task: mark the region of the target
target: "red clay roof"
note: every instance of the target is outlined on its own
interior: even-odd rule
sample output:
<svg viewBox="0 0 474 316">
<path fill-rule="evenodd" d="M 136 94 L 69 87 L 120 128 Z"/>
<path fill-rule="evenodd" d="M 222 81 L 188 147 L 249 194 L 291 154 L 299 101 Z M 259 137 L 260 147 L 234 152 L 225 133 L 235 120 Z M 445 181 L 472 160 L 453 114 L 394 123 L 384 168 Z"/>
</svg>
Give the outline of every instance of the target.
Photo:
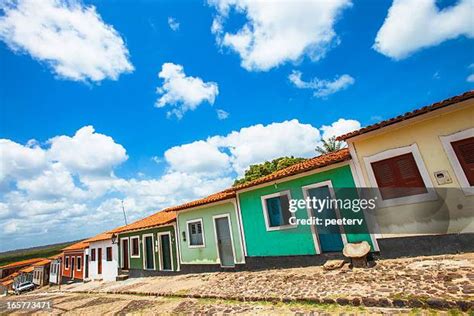
<svg viewBox="0 0 474 316">
<path fill-rule="evenodd" d="M 38 262 L 34 264 L 33 263 L 33 267 L 38 267 L 47 265 L 51 263 L 51 260 L 49 259 L 45 259 L 43 260 Z"/>
<path fill-rule="evenodd" d="M 26 273 L 32 272 L 34 269 L 34 267 L 33 266 L 29 266 L 24 268 L 23 268 L 19 270 L 19 272 Z"/>
<path fill-rule="evenodd" d="M 139 220 L 128 225 L 118 228 L 115 232 L 122 232 L 135 230 L 164 225 L 175 221 L 176 217 L 176 213 L 171 211 L 161 211 Z"/>
<path fill-rule="evenodd" d="M 210 195 L 206 197 L 200 199 L 185 203 L 180 205 L 167 208 L 165 211 L 177 211 L 186 209 L 199 206 L 217 202 L 229 199 L 235 197 L 235 189 L 231 188 Z"/>
<path fill-rule="evenodd" d="M 16 267 L 29 265 L 33 264 L 42 260 L 44 260 L 44 258 L 34 258 L 32 259 L 28 259 L 12 263 L 5 265 L 0 267 L 0 269 L 11 268 Z"/>
<path fill-rule="evenodd" d="M 122 231 L 120 230 L 126 226 L 121 226 L 119 227 L 118 227 L 109 231 L 104 232 L 99 234 L 95 236 L 85 240 L 84 242 L 89 242 L 87 243 L 93 242 L 106 240 L 111 239 L 113 234 L 117 232 Z"/>
<path fill-rule="evenodd" d="M 62 249 L 62 250 L 66 252 L 69 251 L 80 250 L 88 248 L 89 244 L 87 243 L 89 242 L 83 241 L 76 243 Z"/>
<path fill-rule="evenodd" d="M 261 184 L 274 181 L 283 178 L 295 175 L 312 170 L 328 166 L 337 163 L 346 161 L 351 159 L 351 157 L 348 149 L 345 148 L 338 151 L 330 153 L 315 157 L 293 165 L 283 169 L 279 170 L 268 175 L 257 179 L 234 187 L 236 191 Z"/>
<path fill-rule="evenodd" d="M 461 94 L 432 104 L 406 113 L 390 119 L 386 120 L 380 122 L 346 134 L 337 137 L 336 139 L 340 141 L 345 140 L 363 134 L 395 124 L 406 120 L 415 117 L 449 106 L 454 105 L 460 102 L 465 101 L 474 97 L 474 90 L 472 90 Z"/>
</svg>

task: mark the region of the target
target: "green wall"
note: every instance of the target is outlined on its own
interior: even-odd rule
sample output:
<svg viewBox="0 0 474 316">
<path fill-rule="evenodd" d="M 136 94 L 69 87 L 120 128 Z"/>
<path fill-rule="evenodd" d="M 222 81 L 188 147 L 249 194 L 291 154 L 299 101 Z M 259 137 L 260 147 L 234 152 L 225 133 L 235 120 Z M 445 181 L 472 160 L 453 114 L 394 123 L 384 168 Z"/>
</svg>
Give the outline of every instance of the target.
<svg viewBox="0 0 474 316">
<path fill-rule="evenodd" d="M 164 226 L 160 227 L 137 231 L 127 232 L 119 234 L 119 240 L 130 237 L 139 236 L 140 240 L 140 254 L 139 258 L 134 258 L 130 257 L 130 269 L 139 269 L 143 270 L 144 263 L 143 262 L 144 258 L 143 249 L 143 235 L 152 233 L 156 244 L 157 234 L 163 232 L 171 232 L 171 248 L 173 259 L 173 267 L 176 271 L 178 267 L 178 255 L 176 251 L 176 238 L 175 233 L 174 226 Z M 154 257 L 156 270 L 159 270 L 159 263 L 161 259 L 159 257 L 159 252 L 154 251 Z M 122 249 L 120 240 L 119 247 L 119 257 L 121 260 L 121 253 Z M 130 240 L 129 242 L 129 253 L 131 254 L 132 245 Z M 122 266 L 122 262 L 120 262 L 120 266 Z"/>
<path fill-rule="evenodd" d="M 349 165 L 337 168 L 288 181 L 245 192 L 239 193 L 239 199 L 246 242 L 248 256 L 277 256 L 300 255 L 312 255 L 316 254 L 310 225 L 300 225 L 294 228 L 271 231 L 267 231 L 262 207 L 261 196 L 289 190 L 292 199 L 304 199 L 302 187 L 324 181 L 331 180 L 337 198 L 353 198 L 358 196 L 355 190 L 339 190 L 336 188 L 356 188 Z M 355 242 L 366 240 L 371 244 L 370 235 L 366 234 L 347 234 L 348 242 Z M 342 214 L 347 217 L 357 218 L 363 216 L 363 212 L 355 213 L 349 210 L 340 210 Z M 296 210 L 296 217 L 301 219 L 309 217 L 305 208 Z"/>
<path fill-rule="evenodd" d="M 186 211 L 181 211 L 177 213 L 178 221 L 178 228 L 181 256 L 183 264 L 218 264 L 218 253 L 215 236 L 213 216 L 217 215 L 230 214 L 231 229 L 235 252 L 235 258 L 236 263 L 243 263 L 244 260 L 242 254 L 241 240 L 237 222 L 235 207 L 233 203 L 228 203 Z M 185 242 L 183 239 L 183 232 L 186 232 L 186 222 L 194 219 L 202 219 L 203 223 L 204 238 L 205 242 L 205 247 L 197 248 L 189 248 L 188 243 L 188 235 Z"/>
</svg>

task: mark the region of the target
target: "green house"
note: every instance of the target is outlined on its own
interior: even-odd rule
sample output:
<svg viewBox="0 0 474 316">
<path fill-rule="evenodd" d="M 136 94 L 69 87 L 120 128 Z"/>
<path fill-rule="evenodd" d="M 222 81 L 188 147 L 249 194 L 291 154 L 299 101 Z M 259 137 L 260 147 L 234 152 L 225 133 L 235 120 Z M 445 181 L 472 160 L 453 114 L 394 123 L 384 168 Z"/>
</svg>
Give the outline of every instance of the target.
<svg viewBox="0 0 474 316">
<path fill-rule="evenodd" d="M 122 273 L 128 273 L 130 277 L 136 277 L 166 274 L 180 270 L 176 240 L 176 216 L 174 212 L 170 212 L 162 211 L 123 227 L 117 233 L 118 237 L 119 255 L 119 266 Z"/>
<path fill-rule="evenodd" d="M 187 204 L 173 208 L 177 213 L 177 229 L 179 233 L 180 265 L 183 272 L 192 272 L 213 271 L 223 269 L 233 269 L 241 267 L 245 262 L 243 243 L 241 237 L 241 229 L 237 209 L 235 194 L 234 190 L 227 190 Z"/>
<path fill-rule="evenodd" d="M 249 268 L 256 266 L 306 265 L 322 263 L 329 256 L 340 256 L 345 244 L 366 241 L 370 244 L 373 250 L 377 250 L 375 238 L 368 232 L 363 212 L 355 212 L 349 207 L 327 206 L 319 212 L 307 205 L 296 205 L 295 201 L 315 198 L 321 200 L 328 199 L 353 200 L 358 198 L 357 191 L 351 169 L 350 154 L 346 148 L 337 152 L 317 157 L 284 169 L 270 175 L 236 187 L 237 197 L 239 206 L 246 252 L 246 263 Z M 322 223 L 337 223 L 334 225 L 312 224 L 307 220 L 316 217 L 320 218 Z M 342 218 L 350 219 L 351 225 L 337 224 Z M 355 230 L 352 221 L 363 227 Z"/>
</svg>

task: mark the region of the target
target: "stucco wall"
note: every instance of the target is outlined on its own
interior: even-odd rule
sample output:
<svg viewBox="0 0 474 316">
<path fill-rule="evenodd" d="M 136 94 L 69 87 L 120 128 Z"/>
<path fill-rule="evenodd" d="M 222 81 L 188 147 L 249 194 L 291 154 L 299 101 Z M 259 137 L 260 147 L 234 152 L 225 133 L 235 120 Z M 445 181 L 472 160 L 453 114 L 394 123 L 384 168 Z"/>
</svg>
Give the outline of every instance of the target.
<svg viewBox="0 0 474 316">
<path fill-rule="evenodd" d="M 129 254 L 131 254 L 132 248 L 130 237 L 138 236 L 140 241 L 140 252 L 138 258 L 134 258 L 130 257 L 130 269 L 135 269 L 144 270 L 143 238 L 143 234 L 152 234 L 156 245 L 157 238 L 157 234 L 163 232 L 170 232 L 171 236 L 171 246 L 173 269 L 176 271 L 178 268 L 177 256 L 176 247 L 176 238 L 175 233 L 174 226 L 170 225 L 171 226 L 166 226 L 132 232 L 122 233 L 119 235 L 119 239 L 128 238 L 129 240 Z M 154 253 L 155 270 L 159 271 L 159 262 L 160 258 L 158 249 L 155 246 Z M 121 253 L 122 249 L 120 247 L 119 252 L 119 265 L 121 258 Z M 121 245 L 121 242 L 118 244 Z"/>
<path fill-rule="evenodd" d="M 264 187 L 238 194 L 239 198 L 248 256 L 280 256 L 303 255 L 312 255 L 316 254 L 315 246 L 310 225 L 300 225 L 295 228 L 281 230 L 267 231 L 262 206 L 261 198 L 262 196 L 287 190 L 290 190 L 291 199 L 304 199 L 303 186 L 314 184 L 325 181 L 331 180 L 333 188 L 354 188 L 355 186 L 351 171 L 349 165 L 345 165 L 340 167 L 290 180 L 276 185 L 272 184 Z M 347 235 L 349 242 L 355 242 L 365 240 L 371 243 L 370 239 L 370 235 L 367 234 Z M 299 219 L 304 219 L 308 218 L 307 208 L 296 210 L 295 216 Z M 347 197 L 338 196 L 336 192 L 337 198 L 345 198 Z"/>
<path fill-rule="evenodd" d="M 433 201 L 380 208 L 377 213 L 377 220 L 381 225 L 384 232 L 383 237 L 396 237 L 389 232 L 401 232 L 412 233 L 416 230 L 421 233 L 432 230 L 427 225 L 434 225 L 433 221 L 437 222 L 440 230 L 445 229 L 448 233 L 469 232 L 474 232 L 473 217 L 474 196 L 465 195 L 460 189 L 460 184 L 441 141 L 440 136 L 447 136 L 474 127 L 474 101 L 471 99 L 448 109 L 440 110 L 427 115 L 413 123 L 404 123 L 353 139 L 350 146 L 354 149 L 366 186 L 370 187 L 375 185 L 370 181 L 364 158 L 389 150 L 408 146 L 414 144 L 418 147 L 423 163 L 427 170 L 432 185 L 437 189 L 438 199 Z M 447 170 L 452 180 L 450 184 L 438 185 L 433 172 Z M 428 214 L 427 209 L 439 209 L 435 217 Z M 409 225 L 404 224 L 408 218 L 413 222 Z M 445 220 L 449 220 L 449 224 L 442 224 Z"/>
<path fill-rule="evenodd" d="M 89 278 L 93 280 L 101 279 L 105 281 L 115 281 L 118 274 L 118 244 L 112 244 L 111 240 L 106 240 L 102 241 L 92 242 L 89 245 Z M 112 261 L 107 261 L 107 255 L 106 248 L 108 247 L 112 247 Z M 96 257 L 96 261 L 91 261 L 91 253 L 92 249 L 95 249 Z M 102 273 L 100 276 L 98 273 L 98 263 L 100 259 L 102 263 Z M 98 258 L 98 248 L 102 248 L 102 258 Z"/>
<path fill-rule="evenodd" d="M 213 216 L 220 215 L 229 214 L 230 218 L 232 236 L 235 253 L 235 263 L 243 263 L 244 261 L 241 241 L 234 203 L 228 202 L 228 203 L 190 210 L 191 211 L 182 211 L 178 212 L 178 228 L 182 263 L 185 264 L 219 264 L 218 253 L 216 242 L 214 223 Z M 186 232 L 186 222 L 194 219 L 202 219 L 203 223 L 203 227 L 205 247 L 197 248 L 189 248 L 188 243 L 189 235 L 185 242 L 183 239 L 183 232 Z"/>
</svg>

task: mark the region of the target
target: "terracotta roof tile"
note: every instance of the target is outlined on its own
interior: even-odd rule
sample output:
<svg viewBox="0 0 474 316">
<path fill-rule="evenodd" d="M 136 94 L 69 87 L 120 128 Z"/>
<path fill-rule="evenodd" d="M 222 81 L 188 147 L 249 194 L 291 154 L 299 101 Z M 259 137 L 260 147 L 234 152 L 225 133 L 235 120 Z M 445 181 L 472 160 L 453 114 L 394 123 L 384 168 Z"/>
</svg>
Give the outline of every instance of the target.
<svg viewBox="0 0 474 316">
<path fill-rule="evenodd" d="M 123 232 L 141 229 L 152 227 L 159 226 L 171 223 L 171 222 L 175 221 L 176 217 L 176 213 L 169 211 L 161 211 L 139 220 L 128 225 L 119 228 L 114 232 Z"/>
<path fill-rule="evenodd" d="M 233 187 L 236 191 L 261 184 L 274 181 L 283 178 L 299 174 L 308 171 L 320 168 L 334 164 L 339 162 L 343 162 L 351 159 L 351 157 L 348 149 L 345 148 L 338 151 L 331 153 L 315 157 L 293 165 L 283 169 L 279 170 L 268 175 L 246 183 Z"/>
<path fill-rule="evenodd" d="M 33 263 L 33 267 L 36 267 L 43 266 L 47 265 L 51 263 L 51 260 L 49 259 L 43 259 L 43 260 L 38 262 L 34 264 Z"/>
<path fill-rule="evenodd" d="M 83 241 L 76 243 L 62 249 L 64 251 L 68 251 L 79 250 L 88 248 L 89 244 L 87 243 L 89 242 Z"/>
<path fill-rule="evenodd" d="M 34 269 L 34 267 L 33 266 L 29 266 L 24 268 L 23 268 L 18 271 L 21 273 L 29 273 L 33 271 Z"/>
<path fill-rule="evenodd" d="M 393 118 L 376 123 L 360 129 L 337 137 L 336 140 L 346 140 L 350 138 L 392 125 L 406 120 L 415 117 L 449 106 L 454 105 L 460 102 L 465 101 L 469 99 L 474 98 L 474 90 L 472 90 L 459 95 L 458 95 L 418 109 L 403 114 Z"/>
<path fill-rule="evenodd" d="M 165 211 L 177 211 L 186 209 L 199 206 L 217 202 L 229 199 L 235 197 L 235 191 L 232 187 L 228 189 L 224 190 L 217 193 L 212 194 L 206 197 L 189 202 L 176 206 L 175 206 L 165 209 Z"/>
<path fill-rule="evenodd" d="M 28 259 L 12 263 L 5 265 L 0 267 L 0 269 L 17 267 L 20 266 L 24 266 L 33 264 L 42 260 L 44 260 L 44 258 L 34 258 L 32 259 Z"/>
<path fill-rule="evenodd" d="M 88 243 L 93 242 L 106 240 L 111 239 L 113 234 L 122 230 L 125 226 L 121 226 L 116 228 L 99 234 L 95 236 L 85 240 L 83 241 Z"/>
</svg>

